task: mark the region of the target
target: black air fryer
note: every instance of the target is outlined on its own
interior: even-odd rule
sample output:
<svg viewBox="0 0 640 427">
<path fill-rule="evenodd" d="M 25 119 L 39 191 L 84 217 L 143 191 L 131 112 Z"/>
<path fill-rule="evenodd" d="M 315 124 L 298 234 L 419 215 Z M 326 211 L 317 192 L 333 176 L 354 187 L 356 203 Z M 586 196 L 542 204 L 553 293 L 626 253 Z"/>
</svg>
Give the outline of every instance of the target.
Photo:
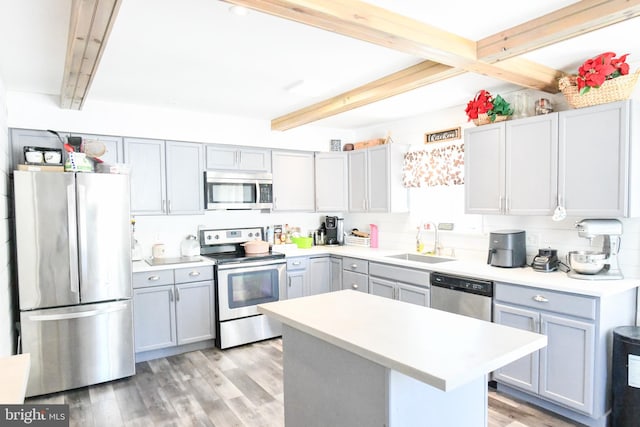
<svg viewBox="0 0 640 427">
<path fill-rule="evenodd" d="M 508 268 L 521 267 L 526 265 L 526 238 L 524 230 L 498 230 L 490 233 L 490 237 L 487 264 L 494 266 Z"/>
</svg>

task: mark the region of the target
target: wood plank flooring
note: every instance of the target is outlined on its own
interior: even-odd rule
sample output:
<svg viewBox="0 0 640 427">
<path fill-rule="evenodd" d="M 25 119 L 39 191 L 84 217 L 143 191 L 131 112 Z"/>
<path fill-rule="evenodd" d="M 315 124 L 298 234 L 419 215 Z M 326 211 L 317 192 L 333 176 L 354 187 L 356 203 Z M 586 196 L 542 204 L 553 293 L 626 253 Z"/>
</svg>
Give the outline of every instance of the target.
<svg viewBox="0 0 640 427">
<path fill-rule="evenodd" d="M 28 399 L 26 403 L 68 403 L 70 407 L 70 425 L 84 427 L 97 426 L 149 426 L 284 427 L 282 372 L 282 342 L 280 338 L 226 350 L 208 349 L 136 364 L 136 375 L 126 379 Z M 494 391 L 489 392 L 489 427 L 569 427 L 578 425 L 526 404 L 507 397 Z"/>
</svg>

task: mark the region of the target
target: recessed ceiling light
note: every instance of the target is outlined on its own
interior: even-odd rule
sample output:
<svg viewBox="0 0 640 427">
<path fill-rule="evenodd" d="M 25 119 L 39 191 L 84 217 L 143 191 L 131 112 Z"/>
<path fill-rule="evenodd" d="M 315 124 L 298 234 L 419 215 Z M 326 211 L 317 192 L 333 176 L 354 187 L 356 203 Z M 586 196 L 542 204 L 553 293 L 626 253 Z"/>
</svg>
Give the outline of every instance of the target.
<svg viewBox="0 0 640 427">
<path fill-rule="evenodd" d="M 229 12 L 237 16 L 244 16 L 248 15 L 249 11 L 246 7 L 241 6 L 237 5 L 234 5 L 229 8 Z"/>
</svg>

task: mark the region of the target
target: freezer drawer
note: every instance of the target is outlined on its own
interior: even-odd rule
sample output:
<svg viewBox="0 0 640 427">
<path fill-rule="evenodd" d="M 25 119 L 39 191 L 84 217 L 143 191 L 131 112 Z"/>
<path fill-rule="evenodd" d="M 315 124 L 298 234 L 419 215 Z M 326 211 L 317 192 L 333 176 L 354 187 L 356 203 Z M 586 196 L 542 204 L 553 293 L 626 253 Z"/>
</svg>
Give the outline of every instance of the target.
<svg viewBox="0 0 640 427">
<path fill-rule="evenodd" d="M 131 299 L 119 301 L 60 308 L 21 312 L 21 329 L 23 353 L 31 353 L 31 367 L 26 396 L 40 395 L 80 387 L 134 375 L 135 371 Z"/>
</svg>

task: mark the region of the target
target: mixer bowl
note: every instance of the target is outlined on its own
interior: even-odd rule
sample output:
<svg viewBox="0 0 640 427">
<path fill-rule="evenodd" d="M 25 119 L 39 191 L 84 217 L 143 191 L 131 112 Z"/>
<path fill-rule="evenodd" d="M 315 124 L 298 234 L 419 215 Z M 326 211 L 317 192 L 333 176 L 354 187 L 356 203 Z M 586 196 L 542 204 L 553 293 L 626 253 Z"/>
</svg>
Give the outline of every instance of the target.
<svg viewBox="0 0 640 427">
<path fill-rule="evenodd" d="M 607 258 L 607 254 L 603 252 L 587 251 L 572 251 L 567 254 L 567 263 L 571 269 L 580 274 L 588 274 L 590 275 L 599 273 L 605 266 Z"/>
</svg>

